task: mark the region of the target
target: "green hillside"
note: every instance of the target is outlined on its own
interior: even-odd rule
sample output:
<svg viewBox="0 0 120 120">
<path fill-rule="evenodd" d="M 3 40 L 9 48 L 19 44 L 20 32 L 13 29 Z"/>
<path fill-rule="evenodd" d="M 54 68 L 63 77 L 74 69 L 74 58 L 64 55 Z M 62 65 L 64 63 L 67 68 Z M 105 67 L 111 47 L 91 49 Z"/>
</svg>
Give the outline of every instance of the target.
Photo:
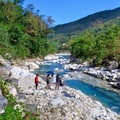
<svg viewBox="0 0 120 120">
<path fill-rule="evenodd" d="M 91 27 L 93 27 L 98 23 L 103 23 L 110 20 L 117 18 L 119 15 L 120 17 L 120 7 L 112 10 L 107 10 L 95 13 L 96 14 L 92 14 L 85 17 L 76 21 L 65 24 L 55 26 L 53 29 L 56 35 L 57 34 L 62 34 L 69 33 L 69 34 L 73 32 L 75 32 L 82 31 Z"/>
<path fill-rule="evenodd" d="M 120 7 L 118 8 L 111 10 L 107 10 L 95 13 L 96 14 L 92 14 L 85 17 L 76 21 L 71 22 L 66 24 L 58 25 L 52 28 L 54 31 L 54 33 L 48 35 L 48 37 L 51 42 L 55 47 L 56 51 L 60 49 L 60 50 L 64 50 L 69 48 L 65 46 L 62 45 L 65 44 L 74 39 L 79 37 L 82 32 L 83 31 L 87 29 L 90 29 L 98 26 L 103 24 L 108 21 L 113 20 L 120 16 Z"/>
<path fill-rule="evenodd" d="M 117 61 L 119 64 L 120 58 L 120 17 L 117 18 L 109 21 L 103 24 L 101 24 L 93 28 L 87 29 L 82 32 L 78 37 L 70 41 L 69 43 L 71 55 L 76 58 L 79 58 L 83 60 L 87 60 L 89 61 L 94 60 L 94 64 L 99 65 L 105 65 L 109 64 L 110 61 Z"/>
</svg>

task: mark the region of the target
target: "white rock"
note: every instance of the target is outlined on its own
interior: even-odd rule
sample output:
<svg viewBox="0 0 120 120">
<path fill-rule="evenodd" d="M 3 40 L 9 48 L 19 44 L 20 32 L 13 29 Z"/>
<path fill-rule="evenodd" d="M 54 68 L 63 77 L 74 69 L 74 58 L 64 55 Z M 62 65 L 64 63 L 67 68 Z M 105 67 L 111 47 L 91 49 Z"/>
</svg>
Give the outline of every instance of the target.
<svg viewBox="0 0 120 120">
<path fill-rule="evenodd" d="M 48 55 L 43 59 L 47 60 L 58 59 L 58 56 L 56 56 L 52 54 Z"/>
<path fill-rule="evenodd" d="M 15 97 L 17 97 L 17 89 L 13 86 L 8 86 L 9 93 L 13 95 Z"/>
<path fill-rule="evenodd" d="M 29 69 L 38 69 L 39 67 L 39 65 L 33 62 L 28 62 L 27 65 Z"/>
<path fill-rule="evenodd" d="M 31 87 L 35 86 L 34 80 L 35 76 L 35 75 L 31 73 L 30 75 L 30 73 L 24 77 L 21 77 L 18 82 L 18 86 L 21 90 L 25 90 L 29 88 L 33 88 Z"/>
<path fill-rule="evenodd" d="M 24 70 L 18 67 L 13 67 L 10 72 L 11 72 L 11 78 L 21 79 L 19 78 L 24 77 L 27 75 L 31 73 L 27 70 Z"/>
<path fill-rule="evenodd" d="M 2 114 L 6 111 L 5 110 L 0 109 L 0 114 Z"/>
<path fill-rule="evenodd" d="M 59 104 L 63 105 L 64 103 L 64 101 L 60 98 L 55 98 L 57 99 L 53 99 L 51 102 L 51 104 L 55 105 Z"/>
</svg>

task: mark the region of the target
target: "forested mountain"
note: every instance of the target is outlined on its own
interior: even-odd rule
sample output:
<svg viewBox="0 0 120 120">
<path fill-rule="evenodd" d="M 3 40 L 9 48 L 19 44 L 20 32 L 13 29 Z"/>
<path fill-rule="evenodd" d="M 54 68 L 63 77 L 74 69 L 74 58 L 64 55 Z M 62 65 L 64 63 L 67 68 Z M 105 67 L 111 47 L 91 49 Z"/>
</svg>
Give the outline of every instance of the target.
<svg viewBox="0 0 120 120">
<path fill-rule="evenodd" d="M 63 45 L 69 42 L 69 41 L 79 37 L 82 32 L 87 29 L 91 29 L 104 24 L 104 23 L 109 21 L 112 20 L 113 20 L 120 16 L 120 7 L 112 10 L 107 10 L 95 13 L 96 14 L 92 14 L 85 17 L 76 21 L 71 22 L 66 24 L 58 25 L 54 27 L 53 26 L 54 33 L 48 35 L 48 37 L 50 40 L 53 45 L 54 43 L 54 46 L 59 46 L 54 48 L 58 49 L 56 48 L 64 50 L 68 49 L 68 47 L 64 46 Z"/>
<path fill-rule="evenodd" d="M 54 27 L 53 28 L 53 29 L 56 35 L 57 34 L 69 34 L 73 32 L 75 32 L 82 31 L 91 27 L 93 27 L 97 24 L 99 23 L 103 23 L 110 20 L 117 18 L 119 15 L 120 17 L 120 7 L 112 10 L 107 10 L 95 13 L 96 14 L 92 14 L 85 17 L 76 21 L 71 22 L 66 24 L 58 25 Z"/>
</svg>

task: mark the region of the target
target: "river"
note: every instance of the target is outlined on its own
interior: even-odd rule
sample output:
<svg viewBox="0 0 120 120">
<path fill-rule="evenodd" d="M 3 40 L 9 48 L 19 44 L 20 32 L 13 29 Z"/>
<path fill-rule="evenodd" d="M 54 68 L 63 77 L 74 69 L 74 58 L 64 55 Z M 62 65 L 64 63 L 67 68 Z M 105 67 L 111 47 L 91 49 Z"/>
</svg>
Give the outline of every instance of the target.
<svg viewBox="0 0 120 120">
<path fill-rule="evenodd" d="M 80 90 L 81 91 L 85 94 L 92 98 L 93 99 L 100 101 L 104 106 L 109 108 L 113 111 L 119 114 L 120 114 L 120 90 L 114 90 L 114 89 L 107 86 L 106 81 L 101 80 L 91 76 L 81 73 L 77 77 L 76 75 L 72 77 L 66 76 L 71 73 L 70 72 L 69 70 L 65 70 L 62 65 L 66 63 L 62 61 L 66 61 L 69 60 L 69 55 L 59 55 L 59 60 L 54 61 L 52 60 L 46 61 L 45 60 L 43 65 L 40 65 L 40 69 L 39 69 L 33 72 L 45 76 L 47 71 L 55 71 L 53 72 L 58 73 L 63 77 L 64 83 L 65 84 L 70 87 L 76 89 Z M 43 79 L 45 78 L 44 76 Z"/>
</svg>

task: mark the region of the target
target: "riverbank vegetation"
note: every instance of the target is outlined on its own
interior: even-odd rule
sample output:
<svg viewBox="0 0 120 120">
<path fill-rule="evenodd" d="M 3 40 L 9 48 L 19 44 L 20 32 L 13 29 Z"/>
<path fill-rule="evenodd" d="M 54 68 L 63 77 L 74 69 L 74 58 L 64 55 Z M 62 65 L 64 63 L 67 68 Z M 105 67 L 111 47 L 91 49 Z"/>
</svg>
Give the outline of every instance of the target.
<svg viewBox="0 0 120 120">
<path fill-rule="evenodd" d="M 70 41 L 69 43 L 71 55 L 74 57 L 80 58 L 84 60 L 89 60 L 94 59 L 95 64 L 98 65 L 104 64 L 104 65 L 108 64 L 109 61 L 114 61 L 112 60 L 119 62 L 120 60 L 120 17 L 116 19 L 105 23 L 104 24 L 100 23 L 95 23 L 98 25 L 93 28 L 89 29 L 88 29 L 84 31 L 80 34 L 78 38 L 75 39 Z"/>
<path fill-rule="evenodd" d="M 48 33 L 51 33 L 52 31 L 50 28 L 52 24 L 54 21 L 50 16 L 46 17 L 46 19 L 44 15 L 39 15 L 39 11 L 38 9 L 35 13 L 34 10 L 34 6 L 31 4 L 30 4 L 24 9 L 22 6 L 22 4 L 24 0 L 5 0 L 7 1 L 1 0 L 0 3 L 0 46 L 0 53 L 3 57 L 6 53 L 12 54 L 11 55 L 15 58 L 37 57 L 35 56 L 43 57 L 48 54 L 54 52 L 54 50 L 47 38 Z"/>
</svg>

